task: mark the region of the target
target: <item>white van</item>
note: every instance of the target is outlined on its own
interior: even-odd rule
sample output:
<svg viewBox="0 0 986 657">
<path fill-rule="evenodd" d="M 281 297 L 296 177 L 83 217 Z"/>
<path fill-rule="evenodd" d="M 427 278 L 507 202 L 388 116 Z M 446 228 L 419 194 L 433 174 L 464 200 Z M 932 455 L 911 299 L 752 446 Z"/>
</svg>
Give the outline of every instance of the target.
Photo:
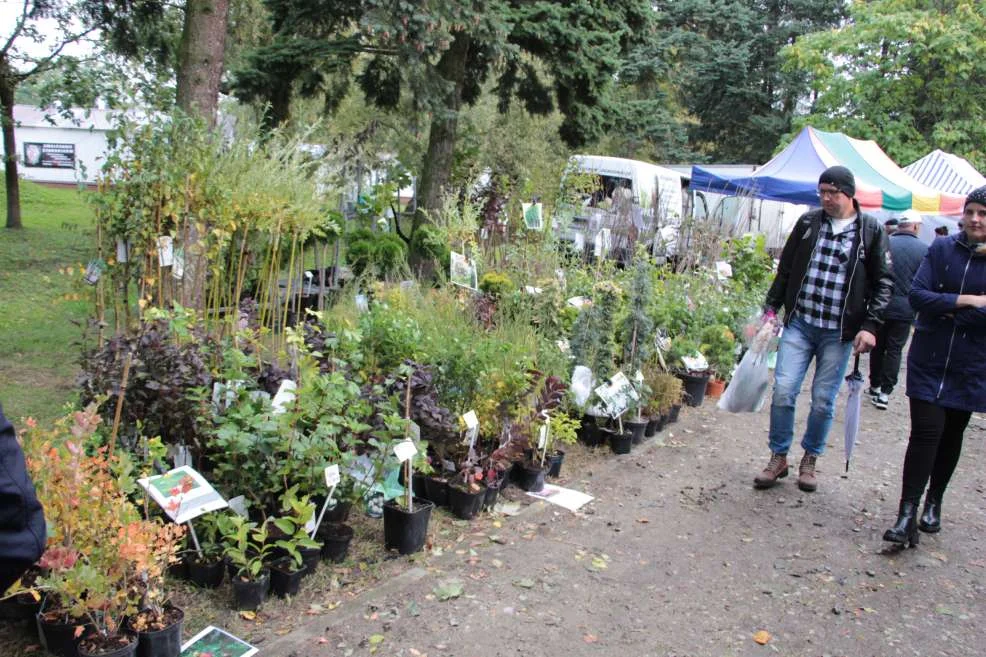
<svg viewBox="0 0 986 657">
<path fill-rule="evenodd" d="M 674 247 L 683 212 L 682 178 L 679 173 L 656 165 L 631 159 L 592 155 L 575 155 L 570 158 L 568 171 L 598 175 L 599 189 L 583 200 L 582 207 L 574 209 L 572 221 L 563 235 L 578 246 L 584 241 L 586 247 L 593 248 L 597 256 L 605 252 L 620 258 L 626 255 L 625 250 L 641 239 L 651 245 L 652 251 L 670 255 L 674 253 Z M 625 208 L 628 200 L 631 207 Z"/>
</svg>

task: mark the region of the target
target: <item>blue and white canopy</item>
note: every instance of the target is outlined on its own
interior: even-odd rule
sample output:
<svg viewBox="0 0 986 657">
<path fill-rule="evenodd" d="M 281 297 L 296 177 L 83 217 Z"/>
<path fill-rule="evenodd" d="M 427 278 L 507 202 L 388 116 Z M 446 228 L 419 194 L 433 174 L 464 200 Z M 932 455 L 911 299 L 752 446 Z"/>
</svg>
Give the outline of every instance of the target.
<svg viewBox="0 0 986 657">
<path fill-rule="evenodd" d="M 959 156 L 939 150 L 935 150 L 904 168 L 911 177 L 927 186 L 939 191 L 953 194 L 966 195 L 974 189 L 986 184 L 986 178 L 981 174 L 966 160 Z"/>
</svg>

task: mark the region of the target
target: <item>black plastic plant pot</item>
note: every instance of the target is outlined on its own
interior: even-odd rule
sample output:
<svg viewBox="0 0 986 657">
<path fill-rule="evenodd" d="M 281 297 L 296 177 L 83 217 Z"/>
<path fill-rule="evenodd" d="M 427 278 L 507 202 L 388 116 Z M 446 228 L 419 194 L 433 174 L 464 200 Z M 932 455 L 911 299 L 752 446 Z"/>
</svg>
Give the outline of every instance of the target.
<svg viewBox="0 0 986 657">
<path fill-rule="evenodd" d="M 617 432 L 611 432 L 609 435 L 609 440 L 611 451 L 616 454 L 630 454 L 633 442 L 633 434 L 630 432 L 625 432 L 621 433 Z"/>
<path fill-rule="evenodd" d="M 337 501 L 334 506 L 326 510 L 322 522 L 344 523 L 349 517 L 352 505 L 352 501 Z"/>
<path fill-rule="evenodd" d="M 604 435 L 601 431 L 596 416 L 588 415 L 583 415 L 582 424 L 578 432 L 579 440 L 587 446 L 594 447 L 600 445 L 604 440 Z"/>
<path fill-rule="evenodd" d="M 277 596 L 282 599 L 290 596 L 296 596 L 299 592 L 302 579 L 305 577 L 306 571 L 304 566 L 297 567 L 291 558 L 286 558 L 273 563 L 270 568 L 270 579 L 271 591 Z"/>
<path fill-rule="evenodd" d="M 187 566 L 188 580 L 200 587 L 207 588 L 217 588 L 222 584 L 224 577 L 224 560 L 218 560 L 211 562 L 203 562 L 195 560 L 189 560 Z"/>
<path fill-rule="evenodd" d="M 429 500 L 436 506 L 448 506 L 448 482 L 443 478 L 430 476 L 425 479 L 425 499 Z"/>
<path fill-rule="evenodd" d="M 94 629 L 91 623 L 79 621 L 66 622 L 46 620 L 43 613 L 39 612 L 36 617 L 39 637 L 42 647 L 49 653 L 58 657 L 79 657 L 78 645 L 81 637 L 89 633 Z M 77 637 L 76 630 L 81 625 L 84 629 Z"/>
<path fill-rule="evenodd" d="M 519 472 L 518 486 L 523 490 L 530 492 L 540 492 L 544 487 L 546 470 L 535 464 L 521 464 L 516 466 Z"/>
<path fill-rule="evenodd" d="M 663 430 L 667 425 L 669 420 L 669 416 L 665 414 L 658 415 L 654 418 L 655 426 L 655 434 Z"/>
<path fill-rule="evenodd" d="M 704 400 L 706 387 L 709 379 L 709 374 L 696 375 L 680 372 L 676 376 L 682 381 L 687 405 L 694 407 L 701 406 Z"/>
<path fill-rule="evenodd" d="M 318 539 L 322 541 L 321 558 L 334 563 L 342 562 L 346 557 L 353 535 L 353 527 L 340 523 L 323 523 L 319 528 Z"/>
<path fill-rule="evenodd" d="M 659 420 L 659 416 L 652 416 L 648 421 L 644 433 L 644 437 L 647 438 L 653 437 L 657 432 L 657 425 Z"/>
<path fill-rule="evenodd" d="M 499 485 L 495 486 L 487 486 L 484 493 L 483 510 L 491 511 L 494 508 L 498 498 L 500 487 Z"/>
<path fill-rule="evenodd" d="M 127 635 L 122 638 L 130 639 L 126 644 L 114 649 L 107 650 L 101 647 L 96 651 L 89 652 L 84 648 L 85 640 L 84 638 L 78 652 L 80 657 L 134 657 L 138 646 L 137 638 Z"/>
<path fill-rule="evenodd" d="M 321 558 L 322 545 L 312 548 L 299 548 L 299 552 L 301 553 L 303 564 L 303 576 L 306 577 L 314 573 Z"/>
<path fill-rule="evenodd" d="M 421 473 L 415 472 L 412 476 L 412 493 L 414 497 L 426 497 L 426 483 L 427 476 Z M 398 482 L 401 486 L 405 486 L 404 468 L 402 467 L 399 472 Z"/>
<path fill-rule="evenodd" d="M 232 578 L 232 586 L 235 608 L 239 610 L 257 610 L 266 599 L 268 588 L 270 584 L 270 571 L 264 570 L 257 578 L 248 580 L 238 577 Z"/>
<path fill-rule="evenodd" d="M 674 423 L 678 421 L 681 408 L 681 404 L 674 404 L 671 408 L 668 414 L 667 419 L 668 423 Z"/>
<path fill-rule="evenodd" d="M 413 498 L 413 511 L 409 511 L 403 508 L 402 503 L 399 499 L 384 502 L 383 511 L 385 545 L 386 549 L 397 549 L 400 554 L 405 555 L 412 554 L 421 550 L 426 541 L 428 525 L 434 504 L 431 500 Z"/>
<path fill-rule="evenodd" d="M 471 520 L 479 513 L 485 499 L 485 487 L 481 487 L 478 491 L 474 492 L 462 488 L 458 485 L 449 485 L 449 505 L 451 510 L 456 517 L 465 520 Z"/>
<path fill-rule="evenodd" d="M 136 657 L 178 657 L 181 651 L 183 623 L 184 615 L 183 611 L 177 608 L 169 608 L 173 612 L 177 612 L 177 619 L 170 625 L 160 630 L 147 632 L 141 632 L 130 629 L 137 637 Z"/>
<path fill-rule="evenodd" d="M 631 435 L 632 444 L 636 445 L 641 443 L 643 441 L 648 422 L 647 420 L 629 420 L 624 422 L 624 427 Z"/>
<path fill-rule="evenodd" d="M 547 477 L 559 477 L 560 475 L 561 467 L 565 456 L 565 452 L 559 449 L 554 451 L 548 458 L 549 467 L 547 473 Z"/>
<path fill-rule="evenodd" d="M 15 621 L 31 621 L 39 611 L 41 606 L 40 599 L 36 600 L 30 593 L 22 593 L 4 600 L 0 600 L 0 620 Z"/>
</svg>

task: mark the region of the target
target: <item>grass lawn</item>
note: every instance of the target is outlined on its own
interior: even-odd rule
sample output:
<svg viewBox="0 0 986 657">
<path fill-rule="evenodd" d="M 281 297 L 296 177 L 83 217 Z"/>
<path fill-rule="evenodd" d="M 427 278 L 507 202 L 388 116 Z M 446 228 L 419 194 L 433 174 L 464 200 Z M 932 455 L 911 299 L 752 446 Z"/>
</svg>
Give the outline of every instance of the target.
<svg viewBox="0 0 986 657">
<path fill-rule="evenodd" d="M 46 421 L 61 415 L 65 404 L 75 399 L 74 387 L 82 328 L 72 322 L 84 320 L 90 307 L 88 286 L 83 283 L 81 272 L 93 251 L 93 228 L 92 214 L 81 193 L 73 189 L 52 189 L 21 180 L 23 230 L 9 230 L 0 225 L 0 374 L 0 399 L 6 415 L 19 426 L 19 418 L 29 416 Z M 0 198 L 5 208 L 6 194 L 0 185 Z M 77 300 L 66 300 L 66 295 L 77 295 Z"/>
</svg>

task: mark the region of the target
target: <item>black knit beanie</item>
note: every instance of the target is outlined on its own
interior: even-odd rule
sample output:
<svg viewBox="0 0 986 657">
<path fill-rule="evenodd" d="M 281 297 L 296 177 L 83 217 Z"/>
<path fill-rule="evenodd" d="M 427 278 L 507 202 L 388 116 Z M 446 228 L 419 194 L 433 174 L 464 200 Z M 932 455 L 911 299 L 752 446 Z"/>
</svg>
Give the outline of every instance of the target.
<svg viewBox="0 0 986 657">
<path fill-rule="evenodd" d="M 853 198 L 855 194 L 855 181 L 853 173 L 846 167 L 837 165 L 830 167 L 823 172 L 819 179 L 819 184 L 826 183 L 834 186 L 849 197 Z"/>
<path fill-rule="evenodd" d="M 965 207 L 970 203 L 977 203 L 986 206 L 986 184 L 976 189 L 969 193 L 965 201 Z"/>
</svg>

